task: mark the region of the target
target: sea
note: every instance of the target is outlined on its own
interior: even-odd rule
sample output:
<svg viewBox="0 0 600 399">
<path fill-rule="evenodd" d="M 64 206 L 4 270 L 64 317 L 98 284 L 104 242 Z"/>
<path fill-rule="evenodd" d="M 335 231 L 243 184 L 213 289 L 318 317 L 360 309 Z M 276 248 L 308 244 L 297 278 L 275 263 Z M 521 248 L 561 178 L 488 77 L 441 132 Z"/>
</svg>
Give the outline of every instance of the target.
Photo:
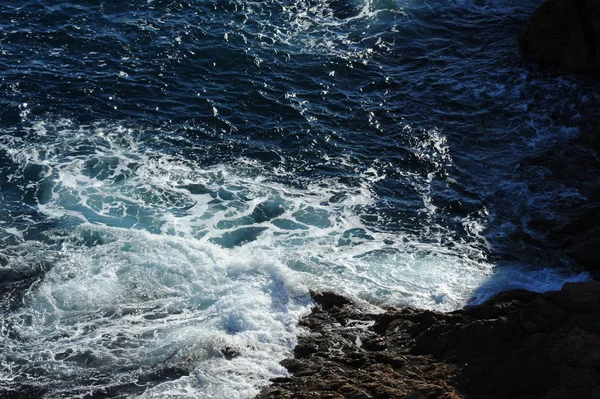
<svg viewBox="0 0 600 399">
<path fill-rule="evenodd" d="M 500 291 L 517 287 L 541 292 L 560 288 L 564 282 L 590 279 L 563 255 L 522 237 L 541 235 L 529 222 L 540 215 L 552 219 L 559 208 L 575 207 L 586 200 L 578 191 L 558 182 L 535 189 L 551 172 L 528 161 L 550 149 L 567 145 L 579 135 L 578 123 L 586 109 L 600 103 L 598 85 L 580 76 L 563 76 L 529 63 L 518 51 L 518 36 L 541 1 L 523 0 L 2 0 L 0 7 L 0 398 L 253 398 L 272 378 L 288 375 L 279 362 L 292 354 L 298 336 L 305 333 L 296 323 L 312 309 L 310 290 L 333 290 L 365 306 L 409 306 L 448 312 L 481 302 Z"/>
</svg>

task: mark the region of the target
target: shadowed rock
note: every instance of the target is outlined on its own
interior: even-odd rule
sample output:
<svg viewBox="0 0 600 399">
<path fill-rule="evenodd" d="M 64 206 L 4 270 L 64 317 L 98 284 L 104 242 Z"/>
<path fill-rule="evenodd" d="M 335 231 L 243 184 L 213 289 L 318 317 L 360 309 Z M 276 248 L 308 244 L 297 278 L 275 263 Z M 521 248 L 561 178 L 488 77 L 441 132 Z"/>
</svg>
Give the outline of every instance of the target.
<svg viewBox="0 0 600 399">
<path fill-rule="evenodd" d="M 295 359 L 286 359 L 282 363 L 293 375 L 275 379 L 272 385 L 262 391 L 258 398 L 474 398 L 481 399 L 504 398 L 563 398 L 592 399 L 600 396 L 600 282 L 565 284 L 561 291 L 540 294 L 522 290 L 501 293 L 482 305 L 450 313 L 444 313 L 407 308 L 401 310 L 391 309 L 379 314 L 368 312 L 350 303 L 325 309 L 322 305 L 315 306 L 312 313 L 300 322 L 309 332 L 300 337 Z"/>
<path fill-rule="evenodd" d="M 228 346 L 220 350 L 222 354 L 227 360 L 230 360 L 239 356 L 240 355 L 239 351 L 231 347 Z"/>
<path fill-rule="evenodd" d="M 322 292 L 315 292 L 311 291 L 311 295 L 317 304 L 321 305 L 323 309 L 328 310 L 335 306 L 341 307 L 352 303 L 349 299 L 333 292 L 326 291 Z"/>
<path fill-rule="evenodd" d="M 566 72 L 578 72 L 600 68 L 600 0 L 548 0 L 532 15 L 529 25 L 521 35 L 519 41 L 522 51 L 534 61 L 547 66 L 557 67 Z"/>
</svg>

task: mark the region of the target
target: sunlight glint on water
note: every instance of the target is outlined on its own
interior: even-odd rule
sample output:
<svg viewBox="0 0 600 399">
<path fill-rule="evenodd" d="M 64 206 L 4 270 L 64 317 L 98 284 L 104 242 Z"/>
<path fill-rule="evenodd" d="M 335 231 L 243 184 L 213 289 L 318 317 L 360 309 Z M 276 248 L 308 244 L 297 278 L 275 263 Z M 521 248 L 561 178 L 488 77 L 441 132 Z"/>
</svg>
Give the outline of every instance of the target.
<svg viewBox="0 0 600 399">
<path fill-rule="evenodd" d="M 514 190 L 514 163 L 548 141 L 574 135 L 531 104 L 531 96 L 546 97 L 563 111 L 580 95 L 577 84 L 565 79 L 550 86 L 514 60 L 514 42 L 505 31 L 528 8 L 513 0 L 429 4 L 394 0 L 190 1 L 128 1 L 86 5 L 45 1 L 24 3 L 7 0 L 8 29 L 0 31 L 0 53 L 12 67 L 0 72 L 0 84 L 19 115 L 0 120 L 0 275 L 3 279 L 0 326 L 0 389 L 47 390 L 46 397 L 84 397 L 89 393 L 152 398 L 250 398 L 273 377 L 287 373 L 278 362 L 293 352 L 299 318 L 310 310 L 309 289 L 329 289 L 372 304 L 408 305 L 446 311 L 482 301 L 499 290 L 511 288 L 556 289 L 566 280 L 583 280 L 589 277 L 510 261 L 495 269 L 487 232 L 494 186 L 502 186 L 520 201 L 535 201 Z M 523 208 L 498 202 L 495 208 L 519 214 Z M 513 227 L 509 221 L 491 234 L 506 235 Z"/>
<path fill-rule="evenodd" d="M 171 389 L 211 398 L 214 389 L 235 392 L 241 397 L 249 397 L 268 378 L 285 372 L 277 362 L 294 347 L 297 319 L 308 311 L 309 300 L 307 288 L 325 288 L 372 301 L 450 310 L 465 304 L 474 289 L 490 275 L 491 267 L 483 258 L 471 260 L 472 247 L 450 251 L 435 244 L 423 244 L 406 235 L 369 229 L 358 215 L 375 200 L 371 185 L 382 177 L 371 171 L 362 177 L 360 186 L 350 187 L 335 180 L 308 183 L 302 188 L 283 185 L 262 174 L 260 165 L 242 161 L 237 167 L 219 165 L 206 169 L 190 161 L 150 150 L 137 138 L 145 133 L 115 125 L 75 126 L 68 120 L 53 126 L 40 122 L 30 131 L 38 140 L 3 139 L 1 146 L 19 167 L 9 178 L 34 197 L 40 211 L 56 225 L 40 235 L 40 255 L 53 263 L 43 278 L 23 298 L 23 307 L 3 319 L 2 330 L 20 337 L 19 342 L 4 341 L 2 351 L 5 382 L 15 373 L 38 373 L 38 383 L 54 384 L 44 376 L 73 374 L 84 377 L 92 370 L 106 377 L 119 370 L 107 385 L 128 382 L 130 372 L 140 365 L 147 368 L 172 365 L 185 368 L 190 375 L 159 386 L 145 394 L 151 396 Z M 223 358 L 220 351 L 230 346 L 242 354 L 230 361 Z M 14 253 L 29 243 L 15 244 Z M 36 178 L 26 175 L 37 170 Z"/>
</svg>

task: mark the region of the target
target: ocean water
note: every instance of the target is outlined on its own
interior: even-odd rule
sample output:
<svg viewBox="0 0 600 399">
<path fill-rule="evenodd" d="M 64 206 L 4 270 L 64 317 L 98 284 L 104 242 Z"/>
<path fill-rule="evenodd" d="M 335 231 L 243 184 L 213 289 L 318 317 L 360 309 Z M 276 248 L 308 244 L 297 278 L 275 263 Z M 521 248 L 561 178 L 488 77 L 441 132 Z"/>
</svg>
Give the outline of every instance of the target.
<svg viewBox="0 0 600 399">
<path fill-rule="evenodd" d="M 0 397 L 89 398 L 118 397 L 165 398 L 251 398 L 272 378 L 287 375 L 279 361 L 291 354 L 299 331 L 295 323 L 311 310 L 310 289 L 331 289 L 367 304 L 410 306 L 448 311 L 479 302 L 504 289 L 520 287 L 541 291 L 559 288 L 565 281 L 585 281 L 589 276 L 572 268 L 562 254 L 541 249 L 514 233 L 542 234 L 528 224 L 534 214 L 552 218 L 557 207 L 575 206 L 587 200 L 580 193 L 558 183 L 541 192 L 531 187 L 548 173 L 542 167 L 522 169 L 527 159 L 575 138 L 580 115 L 598 103 L 599 88 L 577 76 L 560 77 L 522 61 L 516 37 L 540 1 L 490 0 L 409 1 L 405 0 L 124 0 L 4 0 L 0 6 L 0 377 Z"/>
</svg>

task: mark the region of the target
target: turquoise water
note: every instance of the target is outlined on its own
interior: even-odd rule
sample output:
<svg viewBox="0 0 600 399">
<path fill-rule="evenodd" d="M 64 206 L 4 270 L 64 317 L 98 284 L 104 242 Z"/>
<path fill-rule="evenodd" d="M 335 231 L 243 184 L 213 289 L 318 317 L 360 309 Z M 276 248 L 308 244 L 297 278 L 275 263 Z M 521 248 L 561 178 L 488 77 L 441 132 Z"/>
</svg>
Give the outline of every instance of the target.
<svg viewBox="0 0 600 399">
<path fill-rule="evenodd" d="M 278 361 L 291 354 L 298 332 L 297 321 L 310 310 L 309 289 L 331 289 L 370 304 L 408 305 L 447 311 L 481 301 L 500 290 L 517 287 L 546 291 L 589 276 L 568 269 L 568 259 L 522 240 L 515 232 L 542 234 L 530 226 L 531 214 L 552 214 L 558 197 L 562 207 L 576 206 L 586 198 L 559 184 L 542 194 L 530 188 L 545 171 L 521 168 L 524 160 L 577 135 L 576 122 L 585 109 L 597 103 L 597 89 L 576 77 L 558 78 L 521 60 L 515 39 L 537 2 L 485 1 L 420 2 L 359 0 L 343 1 L 68 1 L 6 1 L 0 8 L 0 80 L 2 109 L 0 127 L 0 389 L 3 395 L 42 397 L 250 398 L 273 377 L 286 375 Z M 226 359 L 226 348 L 234 348 L 241 356 Z"/>
</svg>

